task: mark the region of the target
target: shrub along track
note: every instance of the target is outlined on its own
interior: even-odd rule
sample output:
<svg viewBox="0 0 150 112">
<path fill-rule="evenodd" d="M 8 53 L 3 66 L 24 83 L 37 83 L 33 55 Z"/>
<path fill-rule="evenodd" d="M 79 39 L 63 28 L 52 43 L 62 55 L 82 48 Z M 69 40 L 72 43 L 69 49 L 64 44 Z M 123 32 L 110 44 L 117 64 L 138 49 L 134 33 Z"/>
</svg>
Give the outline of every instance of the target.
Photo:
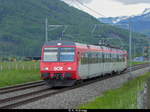
<svg viewBox="0 0 150 112">
<path fill-rule="evenodd" d="M 122 75 L 129 72 L 130 70 L 133 71 L 144 68 L 150 66 L 150 64 L 139 64 L 141 65 L 137 65 L 133 66 L 122 73 L 119 74 L 107 75 L 103 77 L 98 77 L 91 79 L 89 79 L 82 82 L 84 83 L 78 84 L 72 87 L 52 89 L 54 88 L 49 89 L 51 88 L 49 88 L 43 89 L 29 93 L 17 96 L 4 99 L 1 99 L 0 102 L 0 109 L 9 109 L 13 108 L 29 103 L 42 99 L 48 97 L 70 90 L 84 86 L 85 86 L 92 83 L 103 80 L 110 78 L 112 78 L 119 75 Z M 18 91 L 19 90 L 18 87 L 21 88 L 25 88 L 29 87 L 29 88 L 36 87 L 34 86 L 33 85 L 40 85 L 40 83 L 44 84 L 44 82 L 42 81 L 40 82 L 39 80 L 39 83 L 34 83 L 22 85 L 16 87 L 16 86 L 9 88 L 4 88 L 0 89 L 0 92 L 4 94 L 4 91 L 7 93 L 6 91 L 10 91 L 10 90 L 12 91 L 13 89 Z M 3 92 L 1 92 L 2 89 Z M 30 86 L 32 85 L 32 87 Z"/>
</svg>

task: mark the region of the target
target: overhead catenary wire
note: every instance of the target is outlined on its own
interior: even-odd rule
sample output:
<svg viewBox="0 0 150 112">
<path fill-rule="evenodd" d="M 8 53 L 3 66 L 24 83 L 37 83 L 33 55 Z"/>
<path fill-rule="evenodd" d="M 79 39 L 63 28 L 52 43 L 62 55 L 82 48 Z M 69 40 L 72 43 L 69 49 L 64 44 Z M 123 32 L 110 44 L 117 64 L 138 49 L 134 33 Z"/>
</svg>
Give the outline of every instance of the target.
<svg viewBox="0 0 150 112">
<path fill-rule="evenodd" d="M 82 5 L 76 2 L 74 1 L 76 0 L 72 0 L 74 3 L 78 8 L 78 9 L 83 10 L 85 9 L 82 9 L 80 5 Z"/>
<path fill-rule="evenodd" d="M 99 16 L 106 17 L 105 15 L 100 13 L 89 7 L 79 0 L 74 0 L 77 2 L 82 5 L 82 6 L 86 8 L 99 15 Z"/>
<path fill-rule="evenodd" d="M 85 7 L 95 13 L 101 16 L 106 17 L 106 16 L 94 10 L 83 3 L 79 0 L 70 0 L 70 4 L 69 2 L 70 6 L 74 4 L 73 3 L 81 10 L 83 10 L 83 8 L 81 8 L 82 6 Z M 60 41 L 64 35 L 64 34 L 66 30 L 66 26 L 69 27 L 66 25 L 45 25 L 47 26 L 46 29 L 47 31 L 46 32 L 48 32 L 48 29 L 50 27 L 53 29 L 49 30 L 50 31 L 57 29 L 59 27 L 60 27 L 64 26 L 64 30 L 62 32 L 62 36 L 60 37 Z M 46 33 L 46 37 L 47 35 L 46 40 L 47 42 L 48 40 L 48 34 Z M 94 26 L 94 31 L 92 30 L 93 33 L 97 27 L 95 28 Z"/>
<path fill-rule="evenodd" d="M 73 4 L 73 1 L 75 0 L 71 0 L 70 2 L 70 6 L 74 5 Z"/>
</svg>

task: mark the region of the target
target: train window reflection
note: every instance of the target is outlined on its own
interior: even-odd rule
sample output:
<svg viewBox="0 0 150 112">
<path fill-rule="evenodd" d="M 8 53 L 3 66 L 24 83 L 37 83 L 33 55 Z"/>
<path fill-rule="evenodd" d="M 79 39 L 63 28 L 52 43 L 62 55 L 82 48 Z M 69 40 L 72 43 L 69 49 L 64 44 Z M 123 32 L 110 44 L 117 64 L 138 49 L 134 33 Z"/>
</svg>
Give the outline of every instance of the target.
<svg viewBox="0 0 150 112">
<path fill-rule="evenodd" d="M 58 61 L 58 48 L 45 48 L 44 51 L 44 59 L 42 60 L 50 62 L 54 62 Z"/>
<path fill-rule="evenodd" d="M 71 62 L 74 61 L 74 54 L 75 56 L 74 52 L 61 52 L 60 55 L 60 61 L 63 62 L 69 62 L 67 61 Z"/>
<path fill-rule="evenodd" d="M 61 48 L 60 51 L 60 62 L 73 62 L 75 57 L 75 49 L 73 48 Z"/>
</svg>

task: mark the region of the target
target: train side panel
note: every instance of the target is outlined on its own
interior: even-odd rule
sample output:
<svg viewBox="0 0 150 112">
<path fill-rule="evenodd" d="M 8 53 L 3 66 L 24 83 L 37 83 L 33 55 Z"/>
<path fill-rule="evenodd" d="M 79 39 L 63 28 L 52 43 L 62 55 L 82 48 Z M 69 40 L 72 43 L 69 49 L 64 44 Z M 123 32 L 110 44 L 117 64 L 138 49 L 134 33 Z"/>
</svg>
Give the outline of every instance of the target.
<svg viewBox="0 0 150 112">
<path fill-rule="evenodd" d="M 110 53 L 102 52 L 97 52 L 98 57 L 97 62 L 93 61 L 95 62 L 91 61 L 95 59 L 93 57 L 92 60 L 89 60 L 89 54 L 87 53 L 92 52 L 93 52 L 93 50 L 89 50 L 89 48 L 88 48 L 85 50 L 80 49 L 79 51 L 81 55 L 80 56 L 79 63 L 78 67 L 79 65 L 78 71 L 81 78 L 82 79 L 90 78 L 92 77 L 104 75 L 108 73 L 120 72 L 126 69 L 127 67 L 127 60 L 126 62 L 124 55 L 120 53 L 121 54 L 117 53 L 113 53 L 110 55 Z M 113 58 L 110 56 L 114 55 L 117 57 L 115 58 Z"/>
</svg>

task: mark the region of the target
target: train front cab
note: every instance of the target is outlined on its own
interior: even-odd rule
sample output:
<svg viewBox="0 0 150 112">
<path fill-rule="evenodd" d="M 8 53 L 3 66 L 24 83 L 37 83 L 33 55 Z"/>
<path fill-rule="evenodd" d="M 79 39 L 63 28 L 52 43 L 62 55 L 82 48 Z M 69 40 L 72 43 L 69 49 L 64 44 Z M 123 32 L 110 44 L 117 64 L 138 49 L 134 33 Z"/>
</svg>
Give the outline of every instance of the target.
<svg viewBox="0 0 150 112">
<path fill-rule="evenodd" d="M 74 85 L 79 78 L 77 71 L 77 61 L 76 50 L 75 46 L 54 46 L 56 47 L 48 46 L 44 46 L 42 50 L 42 58 L 40 66 L 41 71 L 41 75 L 42 79 L 46 81 L 47 84 L 53 87 L 64 86 L 70 86 Z"/>
</svg>

